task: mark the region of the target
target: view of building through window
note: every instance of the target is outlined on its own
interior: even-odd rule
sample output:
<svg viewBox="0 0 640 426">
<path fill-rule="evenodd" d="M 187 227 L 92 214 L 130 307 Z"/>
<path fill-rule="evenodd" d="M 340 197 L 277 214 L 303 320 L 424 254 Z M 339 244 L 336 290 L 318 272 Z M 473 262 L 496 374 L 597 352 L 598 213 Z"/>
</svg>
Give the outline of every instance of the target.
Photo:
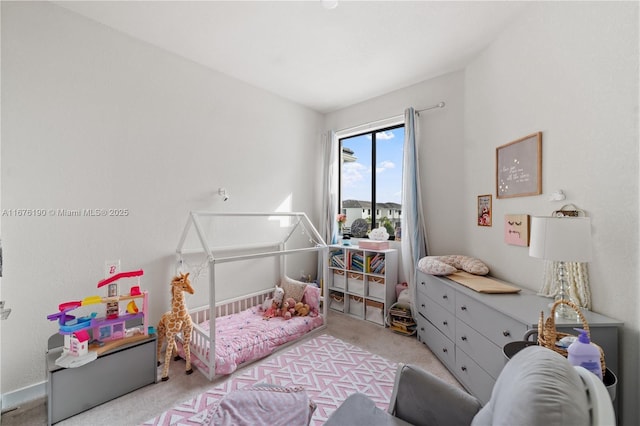
<svg viewBox="0 0 640 426">
<path fill-rule="evenodd" d="M 404 124 L 340 139 L 340 213 L 345 214 L 347 218 L 342 231 L 356 237 L 365 237 L 370 230 L 382 226 L 386 228 L 391 238 L 395 236 L 397 228 L 399 231 L 402 209 L 401 203 L 404 132 Z"/>
</svg>

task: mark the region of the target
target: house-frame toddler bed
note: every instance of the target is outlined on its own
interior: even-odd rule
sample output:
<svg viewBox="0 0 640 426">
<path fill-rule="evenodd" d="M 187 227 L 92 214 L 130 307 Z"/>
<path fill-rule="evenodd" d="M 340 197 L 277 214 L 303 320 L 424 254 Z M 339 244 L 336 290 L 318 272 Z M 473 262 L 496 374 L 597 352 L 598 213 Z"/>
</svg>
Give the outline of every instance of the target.
<svg viewBox="0 0 640 426">
<path fill-rule="evenodd" d="M 328 247 L 305 213 L 233 213 L 191 212 L 176 250 L 179 272 L 185 272 L 186 257 L 199 257 L 202 261 L 196 274 L 196 279 L 201 272 L 208 270 L 208 303 L 203 306 L 188 309 L 193 323 L 190 346 L 192 363 L 210 380 L 220 375 L 229 374 L 240 366 L 261 358 L 292 343 L 313 330 L 319 330 L 326 327 L 328 308 L 328 288 L 321 284 L 321 290 L 312 284 L 306 285 L 287 278 L 287 258 L 294 254 L 309 256 L 318 255 L 314 267 L 320 262 L 318 282 L 328 274 Z M 238 284 L 228 279 L 217 277 L 217 269 L 221 264 L 255 260 L 273 257 L 274 275 L 278 276 L 280 281 L 295 282 L 291 285 L 304 287 L 304 297 L 316 305 L 312 316 L 295 316 L 289 320 L 279 317 L 266 320 L 262 308 L 265 299 L 272 297 L 276 282 L 269 281 L 257 284 L 266 288 L 250 291 L 238 290 Z M 216 284 L 225 286 L 224 290 L 233 289 L 241 294 L 216 301 Z"/>
</svg>

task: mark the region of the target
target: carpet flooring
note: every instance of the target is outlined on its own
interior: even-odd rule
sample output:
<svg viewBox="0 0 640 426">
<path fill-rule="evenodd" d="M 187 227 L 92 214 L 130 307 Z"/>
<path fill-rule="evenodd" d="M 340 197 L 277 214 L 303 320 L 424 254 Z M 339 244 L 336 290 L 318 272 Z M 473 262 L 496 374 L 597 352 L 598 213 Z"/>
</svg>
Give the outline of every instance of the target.
<svg viewBox="0 0 640 426">
<path fill-rule="evenodd" d="M 230 392 L 259 383 L 266 383 L 284 386 L 303 386 L 309 396 L 317 406 L 312 418 L 311 425 L 322 425 L 336 408 L 350 395 L 357 392 L 366 394 L 382 409 L 386 410 L 393 387 L 396 364 L 382 357 L 329 335 L 323 334 L 304 343 L 282 352 L 270 360 L 259 363 L 233 378 L 145 422 L 144 425 L 160 426 L 177 425 L 184 426 L 201 425 L 215 402 Z"/>
</svg>

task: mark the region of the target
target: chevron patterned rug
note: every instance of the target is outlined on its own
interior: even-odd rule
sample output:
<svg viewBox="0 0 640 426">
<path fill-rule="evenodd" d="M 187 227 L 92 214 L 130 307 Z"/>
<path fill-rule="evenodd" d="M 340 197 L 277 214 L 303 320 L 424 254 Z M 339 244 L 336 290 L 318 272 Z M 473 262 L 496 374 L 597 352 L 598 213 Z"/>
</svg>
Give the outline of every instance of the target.
<svg viewBox="0 0 640 426">
<path fill-rule="evenodd" d="M 192 399 L 174 407 L 156 417 L 145 422 L 144 425 L 201 425 L 206 418 L 208 410 L 216 401 L 229 392 L 259 383 L 268 383 L 285 386 L 300 385 L 304 387 L 312 400 L 317 404 L 311 423 L 313 425 L 322 425 L 336 408 L 351 394 L 357 392 L 363 393 L 372 398 L 380 409 L 387 409 L 394 382 L 396 364 L 331 336 L 324 334 L 303 343 L 297 345 L 277 356 L 258 364 Z"/>
</svg>

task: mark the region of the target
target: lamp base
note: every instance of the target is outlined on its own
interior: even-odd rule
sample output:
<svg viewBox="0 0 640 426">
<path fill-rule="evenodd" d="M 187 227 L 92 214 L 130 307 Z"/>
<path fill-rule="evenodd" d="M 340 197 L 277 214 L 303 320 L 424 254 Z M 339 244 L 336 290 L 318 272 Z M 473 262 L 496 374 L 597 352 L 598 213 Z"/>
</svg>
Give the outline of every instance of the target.
<svg viewBox="0 0 640 426">
<path fill-rule="evenodd" d="M 567 280 L 565 261 L 558 261 L 558 275 L 557 280 L 558 288 L 558 292 L 555 297 L 555 303 L 559 300 L 568 300 L 576 304 L 570 297 L 569 286 Z M 555 310 L 555 317 L 558 318 L 568 320 L 578 321 L 578 313 L 572 308 L 565 304 L 559 304 Z"/>
<path fill-rule="evenodd" d="M 579 324 L 580 322 L 577 312 L 566 304 L 559 304 L 555 310 L 555 319 L 561 319 L 574 321 Z M 556 301 L 561 299 L 556 299 L 555 301 L 548 304 L 548 306 L 551 310 Z"/>
</svg>

